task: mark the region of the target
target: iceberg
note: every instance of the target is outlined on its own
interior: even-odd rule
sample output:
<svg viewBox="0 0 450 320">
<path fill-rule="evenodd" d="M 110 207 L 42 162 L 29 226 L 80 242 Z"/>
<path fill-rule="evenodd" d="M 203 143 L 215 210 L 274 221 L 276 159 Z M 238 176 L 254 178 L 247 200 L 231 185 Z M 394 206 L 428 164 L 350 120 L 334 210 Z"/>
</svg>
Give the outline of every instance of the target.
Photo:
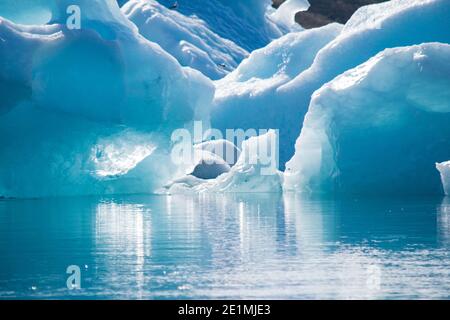
<svg viewBox="0 0 450 320">
<path fill-rule="evenodd" d="M 238 68 L 222 79 L 215 82 L 216 90 L 211 117 L 212 126 L 222 130 L 229 128 L 257 129 L 264 128 L 278 128 L 280 133 L 280 162 L 282 166 L 292 155 L 295 138 L 291 138 L 294 131 L 298 137 L 298 124 L 304 116 L 296 101 L 282 104 L 280 95 L 276 90 L 294 78 L 300 73 L 310 67 L 319 51 L 331 41 L 338 36 L 342 29 L 342 25 L 336 24 L 331 24 L 322 28 L 290 33 L 274 41 L 266 47 L 254 51 L 240 64 Z"/>
<path fill-rule="evenodd" d="M 278 164 L 277 162 L 278 136 L 275 130 L 269 130 L 267 133 L 256 137 L 252 137 L 242 143 L 242 151 L 237 162 L 228 173 L 223 174 L 208 183 L 198 185 L 195 189 L 198 192 L 241 193 L 276 193 L 282 191 L 283 175 L 277 170 Z"/>
<path fill-rule="evenodd" d="M 450 48 L 449 44 L 427 43 L 415 46 L 387 49 L 361 65 L 344 73 L 314 93 L 300 136 L 297 141 L 295 155 L 286 165 L 284 190 L 319 193 L 368 194 L 442 194 L 442 187 L 439 175 L 435 169 L 435 163 L 450 159 Z M 440 165 L 441 171 L 445 173 L 445 165 Z"/>
<path fill-rule="evenodd" d="M 338 24 L 331 24 L 321 28 L 298 32 L 290 33 L 272 42 L 264 48 L 253 51 L 235 70 L 223 79 L 216 81 L 216 92 L 215 99 L 221 108 L 227 108 L 221 104 L 227 104 L 227 100 L 234 100 L 239 97 L 251 98 L 263 94 L 271 89 L 273 90 L 295 78 L 301 72 L 305 70 L 311 65 L 320 49 L 321 49 L 339 35 L 343 27 Z"/>
<path fill-rule="evenodd" d="M 0 17 L 0 195 L 8 197 L 34 197 L 66 195 L 152 192 L 177 173 L 177 169 L 170 161 L 170 134 L 173 129 L 187 126 L 194 120 L 208 121 L 214 90 L 212 82 L 198 71 L 180 66 L 178 61 L 156 44 L 139 35 L 135 26 L 123 14 L 114 0 L 84 0 L 70 1 L 60 0 L 55 2 L 47 2 L 52 11 L 52 24 L 26 27 Z M 79 6 L 82 12 L 81 30 L 69 30 L 66 26 L 68 4 Z"/>
<path fill-rule="evenodd" d="M 442 182 L 446 195 L 450 196 L 450 161 L 445 162 L 436 164 L 436 166 L 440 173 Z"/>
<path fill-rule="evenodd" d="M 443 0 L 393 0 L 385 3 L 376 4 L 360 8 L 346 24 L 341 34 L 333 41 L 319 52 L 312 66 L 283 87 L 279 89 L 288 92 L 292 90 L 298 92 L 307 87 L 311 87 L 312 83 L 316 83 L 320 86 L 347 70 L 352 68 L 366 61 L 382 50 L 388 48 L 412 45 L 428 42 L 450 42 L 450 36 L 449 30 L 450 24 L 450 2 Z"/>
<path fill-rule="evenodd" d="M 345 26 L 333 24 L 305 31 L 293 22 L 295 12 L 309 7 L 307 0 L 287 0 L 276 11 L 269 0 L 230 1 L 226 0 L 194 1 L 180 0 L 177 7 L 169 8 L 173 1 L 131 0 L 119 7 L 116 0 L 57 0 L 22 2 L 3 0 L 0 7 L 0 197 L 36 197 L 68 195 L 131 193 L 278 192 L 282 191 L 359 194 L 441 194 L 448 191 L 448 168 L 450 132 L 449 82 L 450 2 L 446 0 L 397 0 L 360 8 Z M 265 134 L 238 140 L 184 141 L 195 156 L 192 163 L 174 163 L 171 152 L 177 144 L 170 137 L 176 129 L 192 131 L 195 121 L 201 121 L 207 128 L 245 132 L 249 129 L 274 129 Z M 69 6 L 80 6 L 80 27 L 70 28 L 67 24 Z"/>
<path fill-rule="evenodd" d="M 296 13 L 303 11 L 307 11 L 310 6 L 309 2 L 306 0 L 288 0 L 283 2 L 277 10 L 268 17 L 277 24 L 281 28 L 282 28 L 288 32 L 291 32 L 295 30 L 301 30 L 302 28 L 295 20 Z"/>
<path fill-rule="evenodd" d="M 242 145 L 242 151 L 237 162 L 229 171 L 222 174 L 211 180 L 199 179 L 193 175 L 188 175 L 178 179 L 168 186 L 167 193 L 172 194 L 201 193 L 277 193 L 282 191 L 283 175 L 277 168 L 277 156 L 278 136 L 276 130 L 269 130 L 267 133 L 245 140 Z"/>
<path fill-rule="evenodd" d="M 125 16 L 137 26 L 141 35 L 149 40 L 157 43 L 166 51 L 176 58 L 184 66 L 189 66 L 200 71 L 211 79 L 217 79 L 221 78 L 236 68 L 239 63 L 248 55 L 247 51 L 241 48 L 231 41 L 223 38 L 211 31 L 205 23 L 205 22 L 194 16 L 185 16 L 174 10 L 170 10 L 155 1 L 139 0 L 131 0 L 124 5 L 121 9 Z"/>
<path fill-rule="evenodd" d="M 421 43 L 432 42 L 450 43 L 450 0 L 392 0 L 388 2 L 360 8 L 350 20 L 339 35 L 324 46 L 317 54 L 312 56 L 312 63 L 304 70 L 297 70 L 297 74 L 285 83 L 279 82 L 275 85 L 276 89 L 264 90 L 264 82 L 257 86 L 261 89 L 248 90 L 249 83 L 236 84 L 228 89 L 219 83 L 216 95 L 214 112 L 212 120 L 215 127 L 223 128 L 230 127 L 276 128 L 280 130 L 281 149 L 280 160 L 281 168 L 293 156 L 295 142 L 300 133 L 301 127 L 313 93 L 327 83 L 346 71 L 360 65 L 387 48 L 416 45 Z M 255 69 L 264 71 L 266 67 L 255 64 Z M 273 88 L 272 78 L 266 86 Z"/>
</svg>

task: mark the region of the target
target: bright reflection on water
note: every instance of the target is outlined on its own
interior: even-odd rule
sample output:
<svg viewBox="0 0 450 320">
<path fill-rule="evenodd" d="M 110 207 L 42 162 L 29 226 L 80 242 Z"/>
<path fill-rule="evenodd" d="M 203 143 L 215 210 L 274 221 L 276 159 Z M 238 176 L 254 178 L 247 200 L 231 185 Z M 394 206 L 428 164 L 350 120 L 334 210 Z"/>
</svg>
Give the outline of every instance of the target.
<svg viewBox="0 0 450 320">
<path fill-rule="evenodd" d="M 33 200 L 0 200 L 0 298 L 84 298 L 95 299 L 116 298 L 147 299 L 202 298 L 348 299 L 409 298 L 450 298 L 450 200 L 438 198 L 416 199 L 307 199 L 294 195 L 214 195 L 190 197 L 178 196 L 133 196 L 109 198 L 76 198 Z M 77 264 L 81 269 L 81 290 L 67 290 L 66 285 L 66 267 Z"/>
</svg>

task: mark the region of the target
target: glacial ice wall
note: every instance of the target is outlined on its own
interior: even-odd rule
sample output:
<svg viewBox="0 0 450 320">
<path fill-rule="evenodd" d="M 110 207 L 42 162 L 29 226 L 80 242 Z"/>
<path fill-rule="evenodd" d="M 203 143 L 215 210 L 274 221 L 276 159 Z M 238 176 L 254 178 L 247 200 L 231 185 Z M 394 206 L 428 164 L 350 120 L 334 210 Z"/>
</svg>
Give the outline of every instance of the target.
<svg viewBox="0 0 450 320">
<path fill-rule="evenodd" d="M 124 17 L 115 1 L 91 0 L 64 1 L 57 1 L 52 13 L 54 24 L 39 26 L 20 26 L 0 17 L 0 154 L 0 196 L 23 197 L 131 192 L 150 192 L 176 172 L 169 159 L 170 135 L 172 129 L 182 127 L 195 119 L 207 121 L 214 88 L 210 80 L 199 72 L 189 68 L 182 68 L 176 60 L 157 45 L 148 41 L 138 34 L 135 26 Z M 69 3 L 81 6 L 82 28 L 78 30 L 67 30 L 63 7 Z"/>
<path fill-rule="evenodd" d="M 450 160 L 450 44 L 428 43 L 415 46 L 387 49 L 361 65 L 344 73 L 323 87 L 314 94 L 299 138 L 297 142 L 295 155 L 287 164 L 284 189 L 307 192 L 355 194 L 442 194 L 442 185 L 434 163 Z"/>
<path fill-rule="evenodd" d="M 221 78 L 236 68 L 239 63 L 248 55 L 247 51 L 241 48 L 231 41 L 223 38 L 211 31 L 205 23 L 205 22 L 194 16 L 185 16 L 174 10 L 170 10 L 153 0 L 131 0 L 124 5 L 121 9 L 125 16 L 137 26 L 141 35 L 145 37 L 149 40 L 157 43 L 166 51 L 176 58 L 184 66 L 189 66 L 200 71 L 212 79 L 217 79 Z"/>
</svg>

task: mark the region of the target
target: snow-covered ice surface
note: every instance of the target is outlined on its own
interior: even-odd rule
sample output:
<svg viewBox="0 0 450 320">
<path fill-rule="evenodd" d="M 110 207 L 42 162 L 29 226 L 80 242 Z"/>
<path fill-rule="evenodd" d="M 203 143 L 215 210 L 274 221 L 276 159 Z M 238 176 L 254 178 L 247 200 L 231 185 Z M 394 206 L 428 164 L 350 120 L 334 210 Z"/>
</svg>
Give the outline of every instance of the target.
<svg viewBox="0 0 450 320">
<path fill-rule="evenodd" d="M 64 20 L 63 10 L 69 2 L 78 4 L 82 11 L 82 30 L 68 30 L 64 24 L 41 26 L 21 26 L 0 18 L 0 133 L 0 195 L 11 197 L 30 197 L 63 195 L 148 192 L 161 185 L 176 172 L 169 160 L 170 136 L 172 129 L 181 127 L 194 120 L 207 120 L 214 89 L 210 80 L 199 72 L 189 68 L 182 68 L 174 58 L 155 44 L 148 41 L 138 34 L 136 28 L 121 12 L 115 1 L 79 1 L 60 1 L 53 8 L 53 21 L 58 22 Z"/>
<path fill-rule="evenodd" d="M 440 172 L 443 185 L 446 195 L 450 196 L 450 161 L 445 162 L 436 164 L 437 168 L 439 171 Z"/>
<path fill-rule="evenodd" d="M 343 27 L 338 24 L 331 24 L 322 28 L 290 33 L 272 42 L 266 47 L 253 51 L 250 56 L 241 63 L 238 68 L 223 79 L 216 82 L 216 91 L 215 100 L 219 107 L 226 109 L 227 103 L 234 103 L 244 109 L 243 103 L 248 99 L 265 94 L 288 82 L 310 66 L 319 50 L 339 35 Z"/>
<path fill-rule="evenodd" d="M 445 42 L 450 42 L 450 2 L 446 0 L 391 0 L 390 2 L 377 4 L 360 8 L 350 20 L 340 35 L 326 47 L 318 53 L 313 65 L 305 72 L 298 75 L 296 79 L 285 85 L 284 91 L 298 91 L 314 82 L 325 83 L 347 70 L 364 62 L 379 52 L 386 48 L 411 45 L 434 41 Z"/>
<path fill-rule="evenodd" d="M 179 61 L 182 66 L 189 66 L 200 71 L 212 79 L 217 79 L 221 78 L 236 68 L 239 63 L 248 55 L 247 51 L 241 48 L 231 41 L 223 38 L 210 30 L 205 22 L 194 16 L 186 16 L 174 10 L 170 10 L 156 1 L 150 0 L 131 0 L 124 5 L 121 9 L 127 18 L 138 26 L 140 34 L 149 40 L 157 43 Z"/>
<path fill-rule="evenodd" d="M 268 17 L 277 24 L 277 26 L 287 31 L 288 32 L 302 29 L 300 25 L 296 23 L 295 18 L 296 13 L 303 11 L 307 11 L 310 6 L 308 0 L 288 0 L 283 2 L 279 8 Z"/>
<path fill-rule="evenodd" d="M 435 163 L 450 160 L 450 45 L 433 43 L 409 47 L 387 49 L 363 64 L 341 75 L 323 87 L 314 94 L 304 123 L 302 132 L 297 142 L 295 155 L 287 164 L 285 175 L 285 189 L 290 190 L 310 192 L 329 192 L 351 194 L 443 194 L 439 175 L 435 168 Z"/>
<path fill-rule="evenodd" d="M 232 98 L 222 104 L 220 100 L 215 110 L 216 116 L 212 119 L 219 128 L 232 127 L 258 127 L 279 128 L 281 145 L 280 162 L 282 166 L 292 157 L 296 140 L 300 133 L 301 127 L 313 93 L 325 84 L 344 72 L 365 62 L 386 48 L 414 45 L 426 42 L 450 43 L 450 0 L 393 0 L 385 4 L 375 4 L 368 9 L 363 7 L 355 13 L 356 17 L 349 22 L 350 24 L 333 40 L 317 53 L 311 66 L 297 74 L 295 78 L 276 88 L 274 94 L 261 95 L 257 98 L 250 96 L 244 99 L 238 95 L 234 103 Z M 239 114 L 238 119 L 231 119 L 235 114 Z M 240 89 L 233 89 L 234 93 Z"/>
<path fill-rule="evenodd" d="M 281 104 L 282 97 L 278 94 L 277 89 L 294 78 L 300 73 L 310 67 L 317 53 L 341 32 L 342 26 L 338 24 L 331 24 L 325 27 L 298 32 L 290 33 L 274 41 L 266 47 L 252 52 L 250 56 L 241 63 L 238 68 L 223 79 L 216 82 L 216 91 L 211 119 L 213 127 L 224 130 L 228 128 L 276 128 L 280 130 L 280 156 L 282 166 L 292 155 L 294 142 L 299 133 L 299 127 L 304 111 L 297 105 L 297 101 L 291 101 Z"/>
</svg>

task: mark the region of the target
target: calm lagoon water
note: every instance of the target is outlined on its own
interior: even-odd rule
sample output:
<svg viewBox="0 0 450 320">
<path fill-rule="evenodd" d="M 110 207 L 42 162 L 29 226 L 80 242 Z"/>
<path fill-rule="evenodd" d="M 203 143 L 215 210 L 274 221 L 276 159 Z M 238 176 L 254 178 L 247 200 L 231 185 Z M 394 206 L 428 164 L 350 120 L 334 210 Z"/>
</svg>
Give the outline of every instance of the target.
<svg viewBox="0 0 450 320">
<path fill-rule="evenodd" d="M 318 199 L 304 198 L 297 195 L 251 194 L 245 195 L 167 196 L 150 196 L 146 195 L 94 198 L 70 198 L 27 200 L 0 200 L 0 298 L 65 299 L 77 298 L 96 299 L 260 298 L 285 299 L 357 299 L 450 298 L 450 198 L 373 199 Z M 68 290 L 66 269 L 70 264 L 81 267 L 81 290 Z"/>
</svg>

